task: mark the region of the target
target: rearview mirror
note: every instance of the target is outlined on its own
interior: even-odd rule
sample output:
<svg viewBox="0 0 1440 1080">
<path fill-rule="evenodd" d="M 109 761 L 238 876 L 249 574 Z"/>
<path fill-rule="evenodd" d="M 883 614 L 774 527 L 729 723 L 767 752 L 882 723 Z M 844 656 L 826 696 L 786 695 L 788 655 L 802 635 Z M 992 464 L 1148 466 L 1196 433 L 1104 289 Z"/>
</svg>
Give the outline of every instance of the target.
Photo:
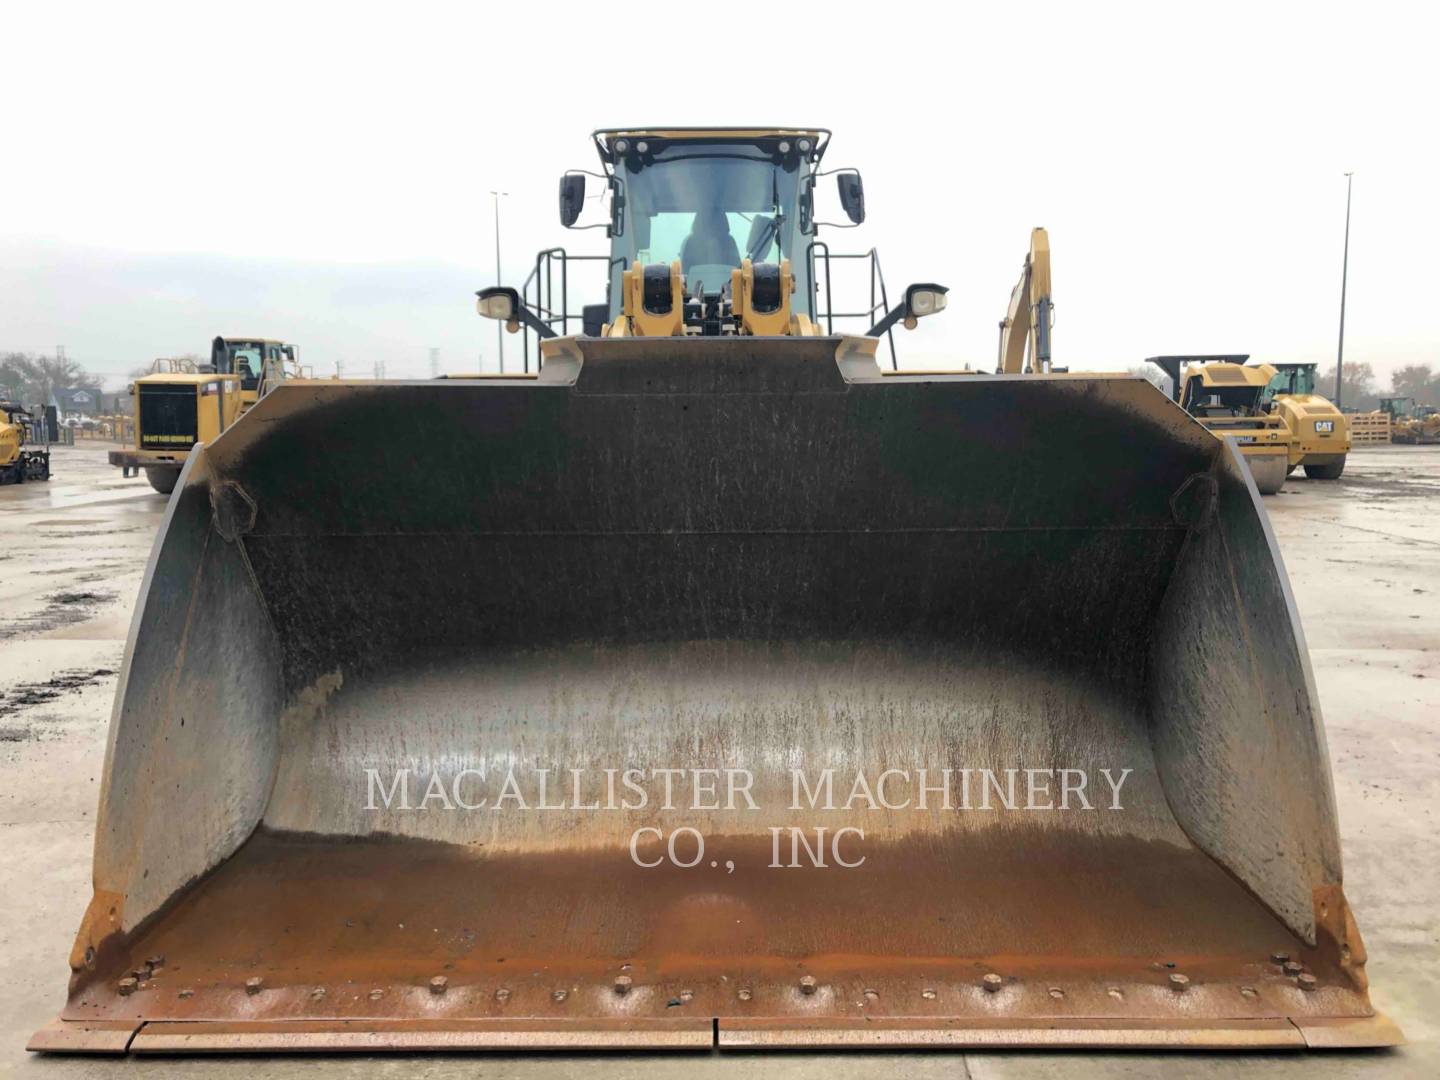
<svg viewBox="0 0 1440 1080">
<path fill-rule="evenodd" d="M 852 223 L 858 225 L 864 221 L 865 215 L 863 182 L 859 173 L 855 171 L 841 172 L 837 177 L 838 191 L 842 207 Z"/>
<path fill-rule="evenodd" d="M 586 183 L 585 175 L 577 173 L 571 173 L 560 177 L 559 196 L 559 210 L 562 225 L 567 228 L 573 227 L 580 216 L 583 207 Z"/>
</svg>

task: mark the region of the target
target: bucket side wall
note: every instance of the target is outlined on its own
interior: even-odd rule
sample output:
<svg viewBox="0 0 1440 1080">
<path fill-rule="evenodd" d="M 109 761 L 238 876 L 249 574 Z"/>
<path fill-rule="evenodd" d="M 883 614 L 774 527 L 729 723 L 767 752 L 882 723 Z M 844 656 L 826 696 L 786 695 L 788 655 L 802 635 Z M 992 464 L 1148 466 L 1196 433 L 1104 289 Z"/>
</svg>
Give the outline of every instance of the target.
<svg viewBox="0 0 1440 1080">
<path fill-rule="evenodd" d="M 202 449 L 195 451 L 176 490 L 148 566 L 123 665 L 97 825 L 95 877 L 96 891 L 123 896 L 122 929 L 132 928 L 188 882 L 225 860 L 254 830 L 268 797 L 276 762 L 276 718 L 283 702 L 280 650 L 272 625 L 236 543 L 223 540 L 212 524 L 209 468 Z"/>
<path fill-rule="evenodd" d="M 1297 614 L 1276 544 L 1257 493 L 1235 448 L 1229 445 L 1216 469 L 1216 506 L 1209 526 L 1192 531 L 1169 588 L 1154 636 L 1148 691 L 1153 746 L 1168 801 L 1181 826 L 1199 846 L 1229 870 L 1309 942 L 1315 942 L 1314 888 L 1341 882 L 1341 869 L 1333 790 L 1316 695 Z"/>
</svg>

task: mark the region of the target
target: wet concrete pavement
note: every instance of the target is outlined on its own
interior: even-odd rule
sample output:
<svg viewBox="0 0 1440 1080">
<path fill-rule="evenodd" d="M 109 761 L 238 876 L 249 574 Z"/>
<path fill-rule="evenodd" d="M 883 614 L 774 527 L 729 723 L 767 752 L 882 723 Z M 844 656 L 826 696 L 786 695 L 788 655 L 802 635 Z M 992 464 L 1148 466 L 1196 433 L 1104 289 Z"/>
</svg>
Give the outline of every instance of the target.
<svg viewBox="0 0 1440 1080">
<path fill-rule="evenodd" d="M 674 1057 L 495 1056 L 169 1059 L 41 1058 L 24 1053 L 24 1041 L 63 1005 L 69 946 L 89 896 L 90 849 L 109 712 L 133 603 L 165 502 L 142 478 L 125 480 L 106 463 L 103 443 L 56 449 L 51 483 L 0 488 L 0 1076 L 117 1076 L 136 1070 L 270 1077 L 296 1074 L 515 1077 L 724 1075 L 821 1076 L 1213 1076 L 1238 1070 L 1276 1076 L 1440 1076 L 1440 868 L 1435 837 L 1440 789 L 1440 447 L 1391 447 L 1353 453 L 1344 480 L 1330 484 L 1297 477 L 1267 503 L 1296 594 L 1319 688 L 1336 780 L 1349 896 L 1369 948 L 1372 1001 L 1405 1029 L 1411 1045 L 1390 1053 L 1227 1055 L 921 1053 Z"/>
</svg>

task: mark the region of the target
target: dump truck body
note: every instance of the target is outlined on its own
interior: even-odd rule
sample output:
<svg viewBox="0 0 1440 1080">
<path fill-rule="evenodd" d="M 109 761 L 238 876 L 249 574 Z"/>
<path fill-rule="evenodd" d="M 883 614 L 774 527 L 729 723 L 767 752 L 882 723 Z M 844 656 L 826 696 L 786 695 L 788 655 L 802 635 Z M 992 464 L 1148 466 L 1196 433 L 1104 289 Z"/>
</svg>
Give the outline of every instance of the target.
<svg viewBox="0 0 1440 1080">
<path fill-rule="evenodd" d="M 1273 535 L 1239 456 L 1141 379 L 1099 376 L 880 375 L 873 337 L 550 340 L 538 378 L 283 385 L 188 461 L 145 576 L 116 700 L 97 827 L 94 898 L 75 942 L 69 1005 L 31 1044 L 40 1050 L 202 1050 L 1030 1045 L 1251 1047 L 1375 1045 L 1398 1037 L 1368 1005 L 1361 940 L 1344 898 L 1329 764 L 1306 650 Z M 401 437 L 379 444 L 352 435 L 399 424 Z"/>
</svg>

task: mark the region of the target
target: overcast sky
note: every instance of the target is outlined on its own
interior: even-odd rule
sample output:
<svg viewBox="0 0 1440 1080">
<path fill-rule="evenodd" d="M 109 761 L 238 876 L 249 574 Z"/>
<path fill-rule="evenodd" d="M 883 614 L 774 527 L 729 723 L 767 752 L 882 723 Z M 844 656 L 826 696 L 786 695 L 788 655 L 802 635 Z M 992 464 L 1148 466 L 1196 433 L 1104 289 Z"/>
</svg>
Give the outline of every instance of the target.
<svg viewBox="0 0 1440 1080">
<path fill-rule="evenodd" d="M 1440 362 L 1435 140 L 1437 4 L 946 4 L 717 6 L 566 4 L 279 4 L 7 4 L 0 25 L 8 46 L 0 75 L 4 138 L 0 174 L 0 350 L 66 351 L 114 384 L 152 357 L 205 352 L 214 333 L 253 333 L 296 341 L 316 371 L 427 376 L 431 346 L 446 370 L 495 369 L 495 327 L 474 314 L 473 290 L 495 280 L 491 189 L 509 191 L 501 207 L 505 277 L 518 285 L 540 247 L 603 251 L 603 232 L 565 232 L 556 221 L 556 178 L 568 167 L 594 168 L 589 130 L 612 125 L 766 123 L 827 126 L 836 131 L 826 166 L 859 166 L 866 180 L 868 223 L 827 237 L 837 251 L 879 247 L 890 284 L 932 279 L 951 286 L 951 308 L 900 341 L 907 362 L 993 367 L 997 330 L 1034 224 L 1049 227 L 1054 254 L 1055 362 L 1079 368 L 1124 368 L 1156 353 L 1249 352 L 1258 359 L 1333 362 L 1337 337 L 1346 171 L 1355 170 L 1346 355 L 1385 374 L 1401 363 Z"/>
</svg>

